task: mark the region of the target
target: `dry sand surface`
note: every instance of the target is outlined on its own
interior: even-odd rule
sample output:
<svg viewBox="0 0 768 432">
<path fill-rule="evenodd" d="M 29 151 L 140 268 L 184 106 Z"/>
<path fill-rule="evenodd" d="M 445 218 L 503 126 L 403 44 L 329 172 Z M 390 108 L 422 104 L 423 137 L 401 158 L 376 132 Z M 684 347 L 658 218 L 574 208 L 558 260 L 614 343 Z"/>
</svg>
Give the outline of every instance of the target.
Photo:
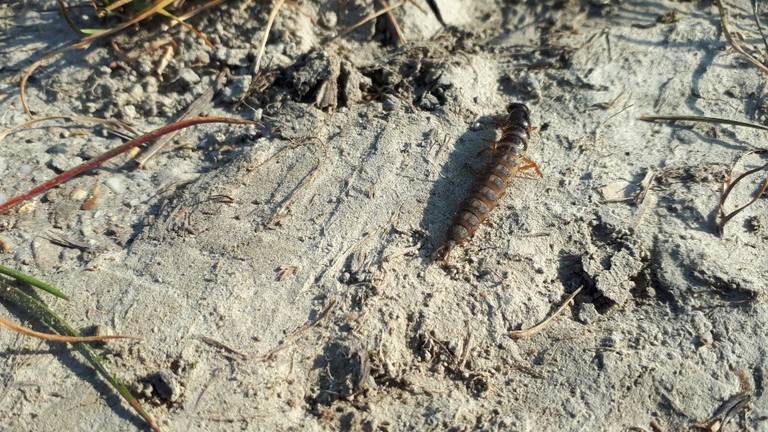
<svg viewBox="0 0 768 432">
<path fill-rule="evenodd" d="M 718 202 L 733 160 L 766 144 L 763 131 L 709 123 L 646 123 L 637 119 L 644 114 L 708 115 L 768 124 L 765 74 L 730 47 L 723 35 L 717 8 L 712 2 L 652 1 L 515 2 L 496 0 L 437 0 L 444 27 L 424 0 L 409 2 L 394 12 L 407 43 L 396 49 L 386 15 L 336 39 L 330 37 L 375 10 L 375 1 L 287 1 L 276 18 L 257 79 L 252 78 L 270 4 L 264 1 L 230 0 L 191 20 L 214 47 L 161 17 L 83 50 L 72 50 L 43 64 L 30 79 L 26 93 L 33 116 L 95 116 L 129 122 L 139 132 L 167 124 L 211 87 L 225 67 L 231 74 L 205 113 L 257 120 L 254 126 L 204 125 L 184 132 L 140 170 L 123 156 L 0 217 L 1 263 L 57 284 L 73 301 L 46 300 L 78 329 L 96 325 L 117 333 L 144 337 L 143 343 L 115 342 L 99 350 L 166 431 L 297 430 L 411 431 L 415 430 L 604 431 L 768 430 L 766 379 L 768 246 L 768 202 L 761 198 L 718 231 Z M 74 351 L 4 331 L 0 335 L 0 431 L 131 431 L 147 428 Z M 455 213 L 481 173 L 507 104 L 517 101 L 529 105 L 535 128 L 528 150 L 545 175 L 540 179 L 518 178 L 471 242 L 454 250 L 442 266 L 430 257 L 444 241 Z M 0 142 L 0 199 L 7 199 L 124 141 L 108 126 L 53 120 L 15 131 Z M 0 129 L 27 121 L 18 97 L 20 72 L 44 54 L 77 37 L 58 13 L 56 1 L 9 0 L 0 5 Z M 727 1 L 734 39 L 761 60 L 767 53 L 752 16 L 752 1 Z M 725 203 L 728 211 L 752 199 L 765 171 L 739 184 Z M 513 331 L 535 326 L 581 289 L 570 304 L 540 332 L 520 338 Z M 149 46 L 166 34 L 177 45 L 160 80 L 156 70 L 168 48 Z M 4 302 L 1 316 L 47 332 L 28 316 Z M 762 166 L 765 154 L 746 155 L 736 172 Z"/>
</svg>

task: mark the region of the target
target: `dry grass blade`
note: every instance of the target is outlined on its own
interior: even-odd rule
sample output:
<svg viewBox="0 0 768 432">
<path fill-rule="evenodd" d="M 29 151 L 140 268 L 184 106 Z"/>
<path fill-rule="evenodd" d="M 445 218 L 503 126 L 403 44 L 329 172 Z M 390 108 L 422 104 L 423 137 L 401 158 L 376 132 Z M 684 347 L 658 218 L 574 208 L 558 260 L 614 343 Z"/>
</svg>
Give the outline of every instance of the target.
<svg viewBox="0 0 768 432">
<path fill-rule="evenodd" d="M 386 13 L 389 26 L 395 34 L 397 38 L 398 46 L 402 46 L 407 42 L 404 34 L 393 12 L 391 10 Z M 383 7 L 386 8 L 390 6 L 387 0 L 379 0 Z"/>
<path fill-rule="evenodd" d="M 72 30 L 78 34 L 83 36 L 87 34 L 79 29 L 69 14 L 69 9 L 66 5 L 63 0 L 57 0 L 58 6 L 59 6 L 60 12 L 65 21 Z"/>
<path fill-rule="evenodd" d="M 719 205 L 720 221 L 718 222 L 719 234 L 723 234 L 725 224 L 741 212 L 755 203 L 765 194 L 768 189 L 768 177 L 766 177 L 758 191 L 750 201 L 734 210 L 729 213 L 725 212 L 725 202 L 737 184 L 751 175 L 764 170 L 768 170 L 768 164 L 763 165 L 749 170 L 741 174 L 731 181 L 733 177 L 733 171 L 740 160 L 751 154 L 763 154 L 768 153 L 768 149 L 748 152 L 740 156 L 734 163 L 731 168 L 729 175 L 724 184 L 724 189 L 721 195 Z"/>
<path fill-rule="evenodd" d="M 163 9 L 163 10 L 158 11 L 158 14 L 165 16 L 172 20 L 172 22 L 178 24 L 182 26 L 186 29 L 193 33 L 207 45 L 210 49 L 214 47 L 213 43 L 211 42 L 205 34 L 180 18 L 168 12 Z"/>
<path fill-rule="evenodd" d="M 192 126 L 201 124 L 212 123 L 243 124 L 253 124 L 253 121 L 222 117 L 199 117 L 180 121 L 164 126 L 144 135 L 131 140 L 97 157 L 63 173 L 47 181 L 25 193 L 0 204 L 0 214 L 5 213 L 15 206 L 62 184 L 82 174 L 98 167 L 107 161 L 134 148 L 172 132 Z"/>
<path fill-rule="evenodd" d="M 257 57 L 254 69 L 253 76 L 257 77 L 259 73 L 262 60 L 265 52 L 266 46 L 268 40 L 269 34 L 273 25 L 277 15 L 285 0 L 277 0 L 274 4 L 270 12 L 266 26 L 264 32 Z"/>
<path fill-rule="evenodd" d="M 724 36 L 728 42 L 733 48 L 735 50 L 745 57 L 749 61 L 763 72 L 768 74 L 768 67 L 753 56 L 745 51 L 735 40 L 729 29 L 729 21 L 727 8 L 723 4 L 722 0 L 716 0 L 715 3 L 718 9 L 721 20 L 721 24 Z"/>
<path fill-rule="evenodd" d="M 212 0 L 208 2 L 181 15 L 178 16 L 177 19 L 182 22 L 197 15 L 198 14 L 206 10 L 216 6 L 222 3 L 227 0 Z M 170 26 L 172 27 L 178 24 L 178 21 L 173 21 Z"/>
<path fill-rule="evenodd" d="M 31 111 L 28 106 L 26 99 L 26 83 L 34 71 L 41 66 L 43 62 L 59 55 L 73 46 L 65 46 L 48 53 L 38 60 L 32 63 L 29 67 L 25 69 L 21 76 L 19 85 L 20 99 L 23 109 L 27 116 L 31 119 L 33 118 Z"/>
<path fill-rule="evenodd" d="M 52 342 L 71 343 L 98 342 L 121 339 L 139 340 L 143 340 L 142 338 L 129 336 L 122 336 L 118 335 L 112 336 L 87 336 L 83 337 L 71 336 L 64 336 L 38 332 L 16 324 L 10 321 L 0 318 L 0 326 L 19 334 L 36 338 Z"/>
<path fill-rule="evenodd" d="M 317 325 L 328 316 L 329 316 L 332 310 L 336 305 L 336 300 L 331 300 L 325 308 L 320 312 L 315 320 L 306 322 L 290 333 L 283 339 L 279 342 L 277 346 L 266 353 L 266 354 L 255 356 L 255 359 L 259 361 L 264 361 L 272 359 L 276 354 L 286 348 L 291 342 L 297 338 L 304 332 Z M 250 355 L 249 359 L 254 358 L 254 355 Z"/>
<path fill-rule="evenodd" d="M 765 35 L 759 15 L 758 0 L 752 0 L 753 8 L 753 16 L 757 26 L 760 35 L 766 50 L 766 55 L 768 55 L 768 40 Z"/>
<path fill-rule="evenodd" d="M 513 338 L 520 338 L 533 336 L 547 327 L 551 321 L 563 312 L 563 311 L 582 290 L 583 286 L 574 291 L 550 316 L 549 316 L 539 323 L 530 328 L 526 329 L 509 332 L 509 336 Z"/>
<path fill-rule="evenodd" d="M 750 128 L 768 131 L 768 126 L 736 120 L 715 117 L 701 116 L 675 115 L 662 115 L 658 116 L 650 115 L 645 115 L 638 118 L 639 120 L 649 122 L 663 122 L 686 121 L 719 124 L 725 124 Z"/>
<path fill-rule="evenodd" d="M 393 10 L 402 6 L 407 2 L 405 1 L 400 1 L 400 2 L 372 13 L 356 23 L 346 28 L 336 35 L 329 40 L 332 40 L 345 35 L 353 31 L 363 25 L 377 18 L 382 15 L 386 14 Z"/>
<path fill-rule="evenodd" d="M 118 33 L 158 13 L 174 2 L 176 0 L 159 0 L 133 18 L 113 28 L 93 35 L 85 38 L 71 46 L 75 48 L 84 48 L 88 46 L 93 42 L 99 39 Z"/>
<path fill-rule="evenodd" d="M 105 126 L 116 129 L 123 129 L 137 136 L 138 132 L 128 124 L 118 120 L 110 119 L 105 119 L 97 117 L 83 116 L 51 116 L 48 117 L 33 119 L 12 127 L 0 132 L 0 142 L 10 135 L 42 122 L 57 120 L 65 120 L 77 123 L 92 123 Z"/>
<path fill-rule="evenodd" d="M 114 2 L 106 6 L 103 10 L 107 12 L 112 12 L 134 1 L 135 0 L 115 0 Z"/>
</svg>

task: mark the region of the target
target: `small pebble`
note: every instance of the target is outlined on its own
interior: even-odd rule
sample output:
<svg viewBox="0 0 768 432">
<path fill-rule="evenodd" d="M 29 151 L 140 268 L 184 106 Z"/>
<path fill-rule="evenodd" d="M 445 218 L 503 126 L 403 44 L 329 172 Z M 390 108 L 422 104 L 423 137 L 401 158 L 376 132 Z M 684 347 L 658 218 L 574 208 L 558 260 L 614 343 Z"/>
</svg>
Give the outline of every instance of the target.
<svg viewBox="0 0 768 432">
<path fill-rule="evenodd" d="M 106 186 L 113 192 L 116 194 L 121 194 L 126 191 L 126 187 L 123 178 L 119 176 L 115 176 L 108 178 L 105 182 Z"/>
<path fill-rule="evenodd" d="M 52 146 L 46 150 L 46 153 L 54 155 L 57 154 L 66 154 L 68 149 L 66 144 L 57 144 Z M 0 173 L 2 170 L 2 163 L 0 160 Z"/>
<path fill-rule="evenodd" d="M 196 59 L 200 64 L 207 65 L 210 63 L 210 56 L 207 52 L 203 51 L 199 51 L 196 56 Z"/>
<path fill-rule="evenodd" d="M 578 311 L 577 316 L 578 320 L 584 324 L 587 324 L 593 321 L 599 317 L 599 313 L 595 307 L 593 303 L 582 303 Z"/>
<path fill-rule="evenodd" d="M 150 377 L 150 381 L 155 393 L 160 399 L 166 402 L 173 402 L 179 399 L 181 395 L 181 388 L 174 374 L 168 371 L 162 371 L 156 373 Z"/>
<path fill-rule="evenodd" d="M 419 100 L 417 104 L 419 107 L 425 110 L 432 110 L 439 106 L 439 102 L 437 98 L 433 94 L 429 93 L 425 93 Z"/>
<path fill-rule="evenodd" d="M 329 29 L 333 28 L 337 25 L 338 18 L 336 13 L 332 11 L 326 11 L 321 15 L 320 20 L 321 25 Z"/>
<path fill-rule="evenodd" d="M 229 85 L 224 89 L 222 93 L 225 100 L 229 102 L 235 102 L 240 100 L 245 94 L 248 90 L 250 86 L 251 82 L 251 78 L 248 74 L 244 76 L 236 76 L 231 79 Z"/>
<path fill-rule="evenodd" d="M 62 154 L 56 154 L 49 160 L 47 165 L 55 170 L 62 172 L 70 169 L 82 163 L 83 161 L 82 159 L 76 156 L 69 156 Z"/>
<path fill-rule="evenodd" d="M 388 112 L 396 110 L 400 103 L 399 99 L 394 96 L 390 95 L 386 95 L 383 99 L 382 103 L 382 107 L 384 111 L 388 111 Z"/>
<path fill-rule="evenodd" d="M 82 329 L 81 333 L 86 336 L 114 336 L 115 334 L 114 330 L 110 327 L 102 324 L 98 324 Z M 91 344 L 97 347 L 103 347 L 107 345 L 107 341 L 98 341 Z"/>
<path fill-rule="evenodd" d="M 0 237 L 0 253 L 8 253 L 12 252 L 13 248 L 11 244 L 7 240 L 2 237 Z"/>
<path fill-rule="evenodd" d="M 132 85 L 129 91 L 129 95 L 135 100 L 139 100 L 144 97 L 144 90 L 141 84 L 137 83 Z"/>
<path fill-rule="evenodd" d="M 129 104 L 124 106 L 121 109 L 121 113 L 124 119 L 136 119 L 138 114 L 135 106 Z"/>
<path fill-rule="evenodd" d="M 189 68 L 185 68 L 180 71 L 178 76 L 177 81 L 185 87 L 190 88 L 200 81 L 201 79 L 198 74 L 193 71 L 193 70 Z"/>
</svg>

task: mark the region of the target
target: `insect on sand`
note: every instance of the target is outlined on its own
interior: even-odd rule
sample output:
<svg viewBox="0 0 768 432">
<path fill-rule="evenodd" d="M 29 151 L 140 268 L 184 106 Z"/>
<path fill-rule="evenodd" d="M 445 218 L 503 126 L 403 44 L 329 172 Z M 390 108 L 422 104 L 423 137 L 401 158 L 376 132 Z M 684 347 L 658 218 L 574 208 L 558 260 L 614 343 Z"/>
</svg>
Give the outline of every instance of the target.
<svg viewBox="0 0 768 432">
<path fill-rule="evenodd" d="M 507 107 L 508 115 L 500 126 L 501 132 L 501 138 L 497 141 L 493 142 L 491 148 L 492 156 L 484 174 L 475 185 L 474 190 L 464 202 L 457 214 L 453 222 L 448 235 L 448 240 L 435 252 L 434 257 L 439 261 L 445 261 L 451 250 L 471 239 L 478 228 L 498 204 L 499 200 L 503 197 L 513 178 L 526 171 L 533 170 L 539 177 L 543 176 L 537 164 L 527 157 L 526 153 L 532 128 L 530 122 L 530 111 L 526 105 L 519 103 L 512 103 Z"/>
</svg>

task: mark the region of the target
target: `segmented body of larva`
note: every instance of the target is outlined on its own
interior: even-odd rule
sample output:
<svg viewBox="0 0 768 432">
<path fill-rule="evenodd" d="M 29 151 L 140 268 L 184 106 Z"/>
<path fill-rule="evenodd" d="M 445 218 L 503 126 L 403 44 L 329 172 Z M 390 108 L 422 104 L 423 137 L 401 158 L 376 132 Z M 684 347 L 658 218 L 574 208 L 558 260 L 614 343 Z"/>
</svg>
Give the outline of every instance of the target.
<svg viewBox="0 0 768 432">
<path fill-rule="evenodd" d="M 478 228 L 485 220 L 504 195 L 513 178 L 520 172 L 533 169 L 537 174 L 542 176 L 538 166 L 526 156 L 531 127 L 530 122 L 530 111 L 524 104 L 518 103 L 508 105 L 508 115 L 501 127 L 502 136 L 499 140 L 493 143 L 491 160 L 484 174 L 476 184 L 473 192 L 465 201 L 455 218 L 450 230 L 446 243 L 437 250 L 436 257 L 443 261 L 454 247 L 471 239 Z"/>
</svg>

